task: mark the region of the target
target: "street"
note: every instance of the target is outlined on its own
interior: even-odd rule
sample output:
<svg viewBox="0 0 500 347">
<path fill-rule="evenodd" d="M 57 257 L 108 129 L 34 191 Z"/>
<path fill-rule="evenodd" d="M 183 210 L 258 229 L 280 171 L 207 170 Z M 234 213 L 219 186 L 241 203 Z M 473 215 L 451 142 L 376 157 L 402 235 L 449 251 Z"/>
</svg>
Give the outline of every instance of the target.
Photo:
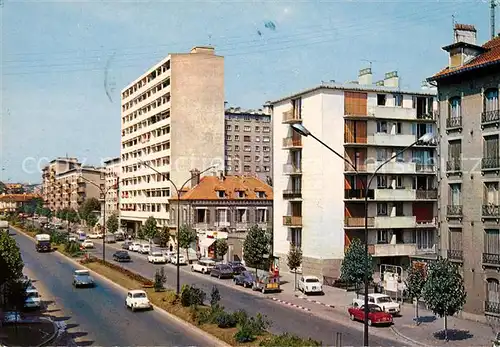
<svg viewBox="0 0 500 347">
<path fill-rule="evenodd" d="M 243 310 L 252 315 L 259 313 L 266 315 L 272 320 L 273 324 L 270 330 L 274 333 L 290 332 L 305 338 L 309 337 L 322 341 L 324 345 L 334 346 L 336 342 L 336 334 L 341 332 L 343 346 L 359 346 L 363 345 L 362 331 L 323 319 L 305 311 L 301 311 L 277 304 L 272 301 L 254 295 L 243 291 L 222 285 L 218 285 L 221 297 L 221 304 L 230 311 Z M 157 265 L 148 264 L 146 257 L 137 255 L 133 252 L 129 252 L 133 260 L 129 263 L 120 263 L 119 265 L 152 279 L 156 268 L 163 266 L 167 275 L 167 285 L 175 289 L 176 273 L 176 268 L 173 264 Z M 189 271 L 190 267 L 184 265 L 181 269 L 181 284 L 195 285 L 205 291 L 209 295 L 215 283 Z M 405 346 L 401 342 L 378 337 L 371 334 L 370 346 Z M 121 245 L 117 244 L 106 244 L 106 259 L 112 262 L 112 255 Z M 95 240 L 95 248 L 92 252 L 98 257 L 102 257 L 102 244 Z M 346 324 L 356 324 L 349 321 L 346 314 Z"/>
<path fill-rule="evenodd" d="M 92 340 L 92 345 L 107 346 L 136 346 L 140 345 L 159 346 L 208 346 L 207 341 L 166 318 L 162 313 L 154 311 L 133 313 L 125 308 L 124 304 L 125 292 L 118 289 L 108 283 L 96 279 L 97 287 L 90 289 L 74 289 L 71 283 L 75 266 L 59 253 L 36 253 L 33 240 L 27 236 L 11 230 L 20 248 L 24 262 L 29 269 L 50 293 L 52 297 L 57 298 L 57 302 L 70 322 L 78 325 L 78 330 L 87 332 L 86 340 Z"/>
</svg>

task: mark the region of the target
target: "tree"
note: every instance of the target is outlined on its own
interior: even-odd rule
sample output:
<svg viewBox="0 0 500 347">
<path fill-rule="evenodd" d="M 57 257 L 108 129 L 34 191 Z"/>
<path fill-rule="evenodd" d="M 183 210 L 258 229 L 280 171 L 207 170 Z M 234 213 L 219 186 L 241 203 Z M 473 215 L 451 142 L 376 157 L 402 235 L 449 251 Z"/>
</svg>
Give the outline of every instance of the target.
<svg viewBox="0 0 500 347">
<path fill-rule="evenodd" d="M 106 223 L 107 230 L 108 232 L 113 234 L 117 232 L 119 225 L 118 217 L 117 217 L 116 213 L 113 213 L 108 219 Z"/>
<path fill-rule="evenodd" d="M 186 258 L 189 262 L 189 257 L 188 250 L 191 246 L 197 239 L 197 234 L 195 230 L 185 224 L 180 227 L 179 233 L 179 237 L 178 241 L 180 248 L 184 248 L 186 251 Z"/>
<path fill-rule="evenodd" d="M 459 271 L 458 267 L 447 259 L 439 259 L 430 263 L 427 274 L 427 280 L 423 289 L 423 297 L 427 305 L 435 314 L 444 319 L 444 328 L 445 340 L 448 341 L 447 320 L 447 316 L 452 316 L 462 309 L 466 301 L 467 294 L 465 290 L 463 279 Z"/>
<path fill-rule="evenodd" d="M 54 215 L 53 214 L 51 210 L 45 207 L 41 207 L 37 212 L 37 214 L 38 214 L 45 217 L 50 218 Z"/>
<path fill-rule="evenodd" d="M 365 245 L 360 240 L 355 238 L 351 243 L 345 254 L 341 267 L 341 280 L 347 284 L 355 286 L 356 292 L 358 294 L 359 287 L 365 280 L 365 275 L 368 274 L 368 281 L 372 281 L 373 275 L 372 259 L 371 255 L 366 256 L 365 251 Z"/>
<path fill-rule="evenodd" d="M 215 253 L 217 257 L 223 257 L 227 254 L 229 247 L 226 240 L 224 239 L 217 239 L 215 242 L 214 246 L 215 250 Z"/>
<path fill-rule="evenodd" d="M 163 228 L 159 230 L 158 234 L 159 242 L 160 247 L 166 247 L 170 239 L 170 232 L 168 227 L 163 227 Z"/>
<path fill-rule="evenodd" d="M 65 220 L 69 222 L 70 223 L 76 223 L 79 219 L 78 212 L 75 210 L 71 208 L 67 208 L 65 212 Z"/>
<path fill-rule="evenodd" d="M 145 222 L 143 226 L 142 225 L 144 237 L 145 236 L 150 239 L 150 240 L 155 238 L 158 234 L 158 229 L 156 219 L 152 216 L 150 216 Z"/>
<path fill-rule="evenodd" d="M 93 227 L 97 224 L 98 220 L 97 216 L 94 214 L 92 213 L 87 216 L 86 221 L 88 226 Z"/>
<path fill-rule="evenodd" d="M 0 233 L 0 278 L 0 288 L 8 282 L 20 278 L 22 275 L 22 271 L 24 266 L 21 255 L 20 251 L 14 239 L 7 233 Z"/>
<path fill-rule="evenodd" d="M 154 280 L 154 288 L 155 292 L 159 292 L 164 291 L 165 287 L 165 283 L 167 282 L 167 277 L 166 275 L 163 267 L 159 268 L 161 269 L 156 269 Z"/>
<path fill-rule="evenodd" d="M 294 271 L 294 288 L 297 289 L 297 269 L 301 266 L 302 262 L 302 255 L 303 257 L 302 251 L 300 248 L 292 244 L 289 250 L 287 257 L 287 266 L 288 266 L 290 270 Z"/>
<path fill-rule="evenodd" d="M 95 215 L 94 214 L 93 212 L 97 210 L 100 210 L 100 201 L 95 198 L 91 198 L 86 200 L 82 203 L 82 204 L 79 209 L 80 218 L 85 221 L 91 226 L 93 226 L 96 224 L 91 225 L 93 220 L 91 216 Z"/>
<path fill-rule="evenodd" d="M 415 301 L 415 321 L 418 326 L 419 324 L 418 302 L 422 296 L 424 287 L 426 282 L 426 271 L 424 263 L 414 262 L 409 269 L 407 277 L 405 283 L 407 288 L 408 296 Z"/>
<path fill-rule="evenodd" d="M 246 263 L 250 267 L 255 268 L 256 272 L 258 268 L 262 269 L 266 269 L 269 267 L 270 255 L 270 239 L 269 234 L 258 226 L 256 224 L 250 228 L 244 241 L 243 248 L 243 256 Z"/>
</svg>

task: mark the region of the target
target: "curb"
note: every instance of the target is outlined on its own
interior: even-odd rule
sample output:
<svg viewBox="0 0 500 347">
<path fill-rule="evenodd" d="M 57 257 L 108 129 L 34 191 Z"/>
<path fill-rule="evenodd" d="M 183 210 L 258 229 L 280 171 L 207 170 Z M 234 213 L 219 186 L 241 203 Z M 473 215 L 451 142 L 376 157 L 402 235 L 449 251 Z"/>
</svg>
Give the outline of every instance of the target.
<svg viewBox="0 0 500 347">
<path fill-rule="evenodd" d="M 430 346 L 425 344 L 410 338 L 404 335 L 397 329 L 393 326 L 390 327 L 391 331 L 397 336 L 413 344 L 413 345 L 425 347 L 432 347 Z"/>
<path fill-rule="evenodd" d="M 162 314 L 168 318 L 172 321 L 183 327 L 187 330 L 190 330 L 197 334 L 202 339 L 210 340 L 210 346 L 217 346 L 230 347 L 232 346 L 205 331 L 189 323 L 178 317 L 153 304 L 154 310 Z M 94 271 L 75 260 L 66 256 L 59 252 L 53 252 L 58 256 L 62 257 L 77 267 L 83 269 L 87 269 L 92 271 L 93 276 L 98 277 L 102 280 L 114 286 L 118 289 L 127 293 L 128 289 L 112 281 L 106 277 Z M 31 236 L 21 231 L 15 227 L 9 226 L 26 237 L 33 239 Z M 51 341 L 49 341 L 36 347 L 40 347 L 42 346 Z M 55 332 L 56 336 L 57 334 L 58 328 Z"/>
<path fill-rule="evenodd" d="M 330 308 L 335 308 L 335 306 L 334 305 L 326 304 L 320 301 L 312 299 L 310 299 L 307 297 L 294 293 L 295 297 L 305 300 L 309 302 L 317 304 Z"/>
<path fill-rule="evenodd" d="M 46 345 L 53 341 L 57 336 L 59 331 L 59 329 L 56 324 L 53 320 L 45 317 L 41 317 L 40 319 L 42 320 L 49 321 L 52 323 L 54 330 L 54 331 L 51 336 L 50 336 L 35 347 L 41 347 Z"/>
<path fill-rule="evenodd" d="M 307 311 L 311 311 L 311 309 L 298 305 L 294 304 L 290 302 L 275 298 L 276 297 L 270 297 L 267 299 L 273 300 L 273 301 L 281 303 L 286 305 L 289 306 L 299 309 Z"/>
</svg>

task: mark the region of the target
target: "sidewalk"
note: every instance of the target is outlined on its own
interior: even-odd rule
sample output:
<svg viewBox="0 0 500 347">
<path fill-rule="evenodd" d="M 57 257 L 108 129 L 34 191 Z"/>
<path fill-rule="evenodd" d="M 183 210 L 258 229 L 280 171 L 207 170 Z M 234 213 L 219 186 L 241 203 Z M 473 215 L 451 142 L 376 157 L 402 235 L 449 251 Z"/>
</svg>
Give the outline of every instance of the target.
<svg viewBox="0 0 500 347">
<path fill-rule="evenodd" d="M 390 330 L 399 338 L 403 338 L 413 345 L 428 346 L 441 346 L 474 347 L 485 346 L 490 347 L 496 334 L 496 328 L 478 322 L 466 320 L 455 317 L 448 317 L 448 332 L 449 342 L 444 341 L 442 334 L 444 324 L 444 319 L 437 317 L 431 312 L 425 309 L 419 308 L 420 325 L 416 326 L 414 320 L 415 309 L 413 305 L 405 303 L 401 308 L 402 316 L 394 318 L 394 324 Z M 350 292 L 337 288 L 327 286 L 323 286 L 324 296 L 305 296 L 299 291 L 294 292 L 294 274 L 288 273 L 281 273 L 282 286 L 283 292 L 275 297 L 289 300 L 296 303 L 298 298 L 304 302 L 317 304 L 329 307 L 330 312 L 345 315 L 347 321 L 346 313 L 356 295 L 354 292 Z M 311 308 L 313 306 L 308 303 L 303 306 Z M 301 276 L 297 274 L 297 280 Z"/>
</svg>

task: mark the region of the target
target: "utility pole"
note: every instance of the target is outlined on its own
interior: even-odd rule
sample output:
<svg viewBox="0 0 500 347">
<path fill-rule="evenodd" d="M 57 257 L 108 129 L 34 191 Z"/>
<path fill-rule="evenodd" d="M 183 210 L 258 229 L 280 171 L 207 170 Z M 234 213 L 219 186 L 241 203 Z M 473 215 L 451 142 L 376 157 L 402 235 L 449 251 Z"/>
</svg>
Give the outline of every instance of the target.
<svg viewBox="0 0 500 347">
<path fill-rule="evenodd" d="M 495 29 L 495 14 L 497 3 L 496 5 L 496 0 L 490 0 L 490 16 L 491 34 L 491 39 L 492 39 L 496 36 Z"/>
</svg>

